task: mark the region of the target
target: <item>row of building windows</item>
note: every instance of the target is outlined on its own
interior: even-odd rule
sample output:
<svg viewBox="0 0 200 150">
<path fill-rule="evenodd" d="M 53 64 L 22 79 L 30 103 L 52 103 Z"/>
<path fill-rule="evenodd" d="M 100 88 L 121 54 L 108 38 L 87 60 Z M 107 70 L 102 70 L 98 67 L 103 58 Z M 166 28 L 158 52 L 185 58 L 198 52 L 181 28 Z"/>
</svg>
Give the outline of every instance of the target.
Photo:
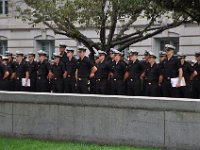
<svg viewBox="0 0 200 150">
<path fill-rule="evenodd" d="M 0 15 L 7 15 L 8 13 L 8 1 L 6 0 L 0 0 Z"/>
<path fill-rule="evenodd" d="M 52 55 L 55 51 L 55 40 L 37 40 L 36 43 L 37 46 L 36 46 L 38 50 L 41 49 L 47 52 L 49 57 L 49 60 L 52 56 Z M 176 46 L 177 50 L 176 48 L 177 53 L 179 50 L 179 38 L 159 38 L 161 39 L 156 39 L 157 44 L 159 47 L 158 46 L 158 51 L 163 50 L 164 50 L 165 43 L 166 44 L 171 44 L 175 46 Z M 0 54 L 3 55 L 4 55 L 6 50 L 8 50 L 8 44 L 7 40 L 0 40 Z M 125 57 L 127 57 L 129 48 L 128 48 L 124 50 Z M 78 43 L 78 45 L 81 45 L 81 43 Z"/>
<path fill-rule="evenodd" d="M 41 41 L 37 41 L 38 49 L 38 50 L 41 49 L 47 52 L 50 59 L 52 56 L 52 55 L 55 51 L 55 41 L 53 40 L 39 40 Z M 8 50 L 8 47 L 7 40 L 0 40 L 0 54 L 3 55 L 6 53 L 4 52 Z"/>
</svg>

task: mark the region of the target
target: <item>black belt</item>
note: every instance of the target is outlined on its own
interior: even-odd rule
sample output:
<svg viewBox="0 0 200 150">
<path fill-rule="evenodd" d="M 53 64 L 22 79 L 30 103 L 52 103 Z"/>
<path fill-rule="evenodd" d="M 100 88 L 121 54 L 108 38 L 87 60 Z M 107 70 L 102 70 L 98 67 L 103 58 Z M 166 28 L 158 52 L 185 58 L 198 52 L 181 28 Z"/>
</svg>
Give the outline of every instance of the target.
<svg viewBox="0 0 200 150">
<path fill-rule="evenodd" d="M 40 76 L 36 78 L 39 80 L 43 79 L 47 79 L 47 77 L 44 77 Z"/>
<path fill-rule="evenodd" d="M 139 79 L 133 78 L 129 78 L 126 80 L 133 82 L 138 80 L 139 81 L 141 79 L 137 78 Z"/>
<path fill-rule="evenodd" d="M 95 81 L 98 82 L 104 81 L 108 79 L 104 78 L 96 78 Z"/>
<path fill-rule="evenodd" d="M 113 82 L 114 81 L 124 80 L 122 78 L 112 78 Z"/>
<path fill-rule="evenodd" d="M 79 77 L 78 80 L 78 81 L 87 80 L 89 79 L 87 78 L 83 78 Z"/>
<path fill-rule="evenodd" d="M 149 85 L 157 84 L 157 82 L 155 81 L 150 81 L 152 82 L 146 81 L 146 84 Z"/>
<path fill-rule="evenodd" d="M 56 80 L 60 80 L 64 78 L 60 77 L 55 77 L 52 79 Z"/>
<path fill-rule="evenodd" d="M 20 78 L 18 77 L 16 77 L 16 80 L 20 80 Z"/>
</svg>

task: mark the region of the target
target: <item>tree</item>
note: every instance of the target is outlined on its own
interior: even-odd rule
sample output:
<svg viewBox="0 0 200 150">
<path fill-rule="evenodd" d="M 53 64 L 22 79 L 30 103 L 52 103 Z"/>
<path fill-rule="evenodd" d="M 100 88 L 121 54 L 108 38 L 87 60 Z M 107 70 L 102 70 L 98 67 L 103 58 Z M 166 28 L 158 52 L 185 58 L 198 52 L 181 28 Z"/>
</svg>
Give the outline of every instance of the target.
<svg viewBox="0 0 200 150">
<path fill-rule="evenodd" d="M 153 1 L 159 5 L 164 9 L 166 9 L 170 11 L 175 11 L 173 12 L 184 14 L 186 16 L 190 17 L 191 19 L 192 20 L 197 22 L 200 23 L 200 1 L 198 0 L 155 0 Z"/>
<path fill-rule="evenodd" d="M 133 44 L 149 38 L 164 31 L 164 30 L 179 26 L 181 24 L 189 21 L 188 18 L 178 13 L 170 12 L 163 8 L 152 0 L 84 0 L 43 0 L 45 1 L 37 0 L 24 0 L 28 7 L 23 9 L 18 5 L 17 9 L 23 21 L 27 21 L 34 26 L 39 23 L 43 23 L 57 34 L 61 34 L 81 42 L 93 53 L 93 47 L 97 49 L 101 49 L 109 53 L 110 48 L 117 46 L 120 46 L 119 49 L 121 51 Z M 99 42 L 95 42 L 91 39 L 86 36 L 80 31 L 80 27 L 89 28 L 87 27 L 94 28 L 99 36 Z M 147 20 L 146 25 L 139 29 L 136 23 L 139 18 L 144 18 Z M 120 32 L 116 32 L 117 29 Z"/>
</svg>

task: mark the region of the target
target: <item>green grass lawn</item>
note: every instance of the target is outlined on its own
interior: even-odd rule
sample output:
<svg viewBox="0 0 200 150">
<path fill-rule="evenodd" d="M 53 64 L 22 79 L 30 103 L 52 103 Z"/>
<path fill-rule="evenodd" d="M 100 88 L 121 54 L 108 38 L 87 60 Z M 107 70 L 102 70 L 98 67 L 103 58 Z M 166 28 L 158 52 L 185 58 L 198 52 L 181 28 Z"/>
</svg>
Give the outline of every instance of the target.
<svg viewBox="0 0 200 150">
<path fill-rule="evenodd" d="M 25 139 L 18 139 L 10 138 L 0 137 L 0 150 L 157 150 L 159 149 L 151 148 L 137 148 L 125 146 L 104 146 L 92 144 L 88 144 L 74 143 L 66 142 L 48 141 L 39 140 Z"/>
</svg>

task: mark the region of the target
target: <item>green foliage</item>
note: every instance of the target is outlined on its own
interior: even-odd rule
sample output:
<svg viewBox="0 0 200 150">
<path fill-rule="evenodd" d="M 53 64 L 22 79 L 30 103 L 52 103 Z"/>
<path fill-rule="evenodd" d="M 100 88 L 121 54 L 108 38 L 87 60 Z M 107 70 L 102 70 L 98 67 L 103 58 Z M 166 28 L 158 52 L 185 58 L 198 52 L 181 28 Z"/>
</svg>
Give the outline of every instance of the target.
<svg viewBox="0 0 200 150">
<path fill-rule="evenodd" d="M 197 22 L 200 23 L 200 1 L 198 0 L 152 0 L 156 3 L 163 9 L 167 9 L 168 10 L 173 11 L 180 14 L 191 18 L 192 20 Z"/>
<path fill-rule="evenodd" d="M 24 0 L 28 7 L 24 8 L 18 5 L 17 9 L 20 14 L 19 18 L 22 18 L 23 21 L 27 21 L 34 26 L 39 23 L 43 23 L 53 30 L 54 30 L 56 34 L 61 34 L 80 41 L 90 49 L 92 50 L 92 46 L 98 49 L 100 48 L 108 52 L 111 47 L 123 44 L 124 46 L 120 49 L 122 50 L 130 45 L 148 38 L 160 33 L 165 30 L 171 28 L 175 27 L 188 20 L 188 16 L 178 12 L 163 8 L 163 5 L 155 0 L 87 0 L 33 0 Z M 94 27 L 99 35 L 99 41 L 101 42 L 96 43 L 84 35 L 80 32 L 79 27 Z M 139 18 L 143 18 L 147 19 L 147 23 L 143 29 L 138 29 L 133 25 Z M 136 34 L 130 34 L 130 36 L 125 35 L 130 28 L 135 28 Z M 116 27 L 120 30 L 117 36 L 115 36 Z M 168 20 L 168 22 L 163 23 L 163 20 Z"/>
</svg>

